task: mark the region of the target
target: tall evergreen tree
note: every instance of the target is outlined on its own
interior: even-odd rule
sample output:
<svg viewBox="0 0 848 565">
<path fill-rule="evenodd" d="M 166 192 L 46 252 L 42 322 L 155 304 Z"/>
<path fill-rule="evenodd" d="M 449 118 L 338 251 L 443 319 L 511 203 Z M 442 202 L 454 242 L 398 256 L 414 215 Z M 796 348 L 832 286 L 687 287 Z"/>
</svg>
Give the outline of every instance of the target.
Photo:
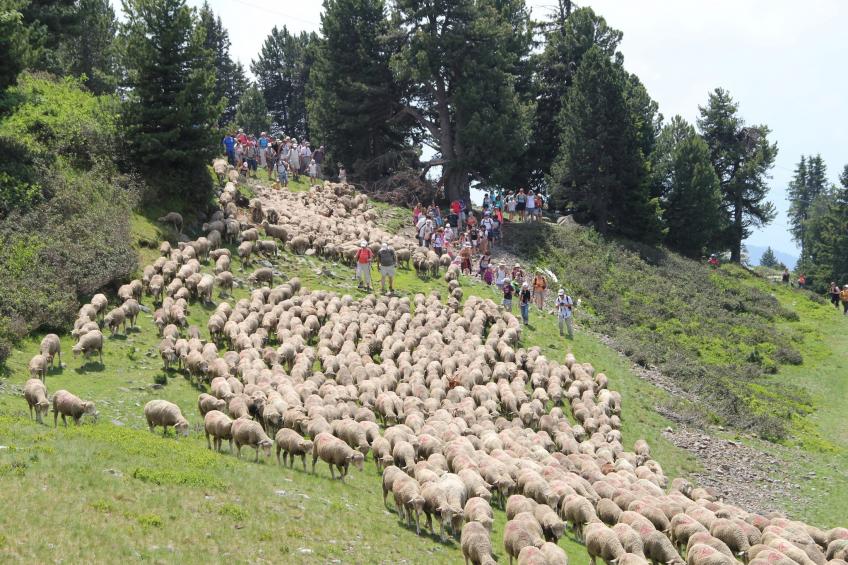
<svg viewBox="0 0 848 565">
<path fill-rule="evenodd" d="M 31 52 L 30 68 L 49 72 L 59 76 L 66 74 L 70 66 L 71 57 L 68 50 L 80 41 L 83 35 L 80 23 L 80 12 L 76 0 L 28 0 L 19 7 L 23 16 L 23 20 L 30 30 L 28 34 Z"/>
<path fill-rule="evenodd" d="M 585 55 L 567 95 L 560 117 L 562 131 L 560 152 L 552 171 L 552 184 L 555 201 L 573 203 L 582 219 L 593 221 L 601 234 L 609 231 L 639 239 L 653 239 L 659 235 L 656 205 L 650 201 L 645 159 L 640 146 L 640 135 L 626 98 L 628 76 L 618 64 L 614 64 L 599 47 L 593 46 Z"/>
<path fill-rule="evenodd" d="M 704 141 L 682 117 L 676 115 L 659 135 L 652 158 L 652 184 L 660 198 L 665 230 L 665 243 L 670 247 L 689 257 L 700 257 L 713 243 L 721 227 L 719 182 L 709 158 L 709 149 Z"/>
<path fill-rule="evenodd" d="M 424 166 L 441 166 L 445 194 L 448 199 L 469 198 L 469 186 L 472 179 L 484 180 L 493 185 L 505 184 L 512 175 L 514 166 L 525 155 L 530 123 L 530 108 L 522 102 L 516 91 L 515 83 L 521 76 L 518 70 L 529 55 L 531 32 L 529 16 L 523 0 L 397 0 L 391 17 L 401 43 L 391 61 L 399 81 L 409 81 L 410 89 L 405 101 L 404 113 L 414 118 L 424 135 L 424 142 L 436 150 L 437 156 Z"/>
<path fill-rule="evenodd" d="M 790 230 L 795 240 L 801 247 L 801 259 L 802 265 L 808 258 L 807 223 L 810 216 L 810 208 L 817 198 L 828 189 L 826 166 L 820 155 L 806 157 L 802 154 L 801 159 L 796 167 L 795 174 L 788 188 L 788 199 L 790 203 L 788 214 L 790 225 Z"/>
<path fill-rule="evenodd" d="M 776 255 L 770 246 L 768 246 L 762 255 L 760 259 L 760 265 L 764 267 L 771 268 L 777 268 L 780 264 L 778 259 Z"/>
<path fill-rule="evenodd" d="M 622 57 L 617 50 L 622 38 L 622 32 L 608 26 L 604 18 L 598 15 L 589 7 L 580 8 L 572 12 L 570 3 L 559 7 L 544 36 L 545 45 L 540 55 L 536 57 L 537 104 L 533 122 L 533 133 L 530 143 L 530 154 L 531 184 L 535 187 L 544 186 L 546 176 L 550 174 L 552 164 L 559 150 L 561 131 L 558 119 L 564 98 L 585 53 L 593 46 L 597 46 L 609 57 L 620 61 Z"/>
<path fill-rule="evenodd" d="M 80 0 L 78 7 L 80 23 L 80 27 L 84 32 L 84 38 L 75 37 L 67 49 L 71 52 L 70 72 L 76 75 L 86 75 L 85 85 L 95 94 L 113 93 L 117 85 L 117 79 L 115 39 L 118 27 L 115 12 L 108 0 Z"/>
<path fill-rule="evenodd" d="M 251 69 L 264 96 L 273 121 L 273 125 L 287 135 L 303 139 L 310 135 L 306 106 L 306 88 L 312 60 L 311 45 L 317 38 L 316 34 L 303 32 L 297 36 L 291 34 L 285 26 L 280 30 L 275 26 L 263 44 L 257 59 L 251 62 Z"/>
<path fill-rule="evenodd" d="M 9 86 L 15 84 L 17 76 L 24 69 L 29 54 L 28 33 L 20 10 L 25 4 L 24 0 L 0 0 L 0 53 L 4 53 L 0 58 L 0 95 Z"/>
<path fill-rule="evenodd" d="M 325 0 L 321 21 L 321 39 L 316 42 L 315 62 L 311 70 L 309 86 L 308 116 L 313 135 L 327 150 L 326 165 L 341 161 L 347 166 L 349 176 L 365 180 L 374 180 L 401 166 L 405 159 L 403 153 L 408 125 L 393 118 L 400 108 L 401 87 L 394 81 L 389 63 L 391 51 L 386 38 L 389 29 L 384 0 Z"/>
<path fill-rule="evenodd" d="M 257 135 L 269 129 L 271 124 L 271 119 L 267 109 L 263 95 L 254 84 L 245 91 L 240 100 L 235 117 L 236 123 L 245 130 L 248 134 Z"/>
<path fill-rule="evenodd" d="M 248 83 L 243 67 L 240 63 L 234 62 L 230 55 L 231 42 L 227 31 L 223 26 L 221 19 L 214 14 L 206 1 L 199 10 L 200 25 L 205 31 L 203 47 L 213 54 L 214 68 L 216 72 L 215 83 L 215 95 L 217 100 L 223 100 L 224 108 L 219 119 L 219 125 L 223 127 L 231 122 L 235 117 L 237 106 L 242 95 L 248 87 Z"/>
<path fill-rule="evenodd" d="M 123 5 L 126 18 L 123 28 L 126 46 L 126 62 L 130 89 L 123 113 L 129 147 L 143 171 L 164 185 L 200 202 L 206 198 L 209 185 L 198 184 L 198 179 L 207 178 L 205 167 L 218 141 L 216 122 L 222 107 L 215 98 L 212 54 L 203 48 L 204 30 L 197 23 L 193 11 L 181 0 L 124 0 Z"/>
<path fill-rule="evenodd" d="M 724 241 L 731 253 L 731 261 L 740 263 L 742 242 L 750 235 L 752 228 L 767 225 L 774 219 L 776 212 L 773 204 L 766 200 L 769 189 L 767 181 L 777 153 L 777 144 L 768 142 L 769 129 L 766 125 L 746 126 L 744 121 L 738 114 L 738 105 L 726 90 L 719 88 L 710 93 L 707 105 L 699 108 L 698 126 L 710 150 L 710 158 L 720 183 L 725 218 Z"/>
</svg>

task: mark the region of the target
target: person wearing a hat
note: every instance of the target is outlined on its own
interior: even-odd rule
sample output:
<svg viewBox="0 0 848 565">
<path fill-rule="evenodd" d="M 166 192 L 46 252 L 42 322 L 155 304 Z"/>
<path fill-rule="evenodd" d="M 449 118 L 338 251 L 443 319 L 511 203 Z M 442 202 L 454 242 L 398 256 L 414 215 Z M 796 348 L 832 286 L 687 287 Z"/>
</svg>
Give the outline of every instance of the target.
<svg viewBox="0 0 848 565">
<path fill-rule="evenodd" d="M 472 254 L 473 256 L 472 248 L 470 243 L 464 243 L 459 253 L 461 261 L 461 272 L 470 275 L 472 274 Z"/>
<path fill-rule="evenodd" d="M 520 263 L 516 263 L 513 269 L 511 274 L 511 278 L 519 283 L 524 282 L 525 274 L 521 268 Z"/>
<path fill-rule="evenodd" d="M 569 339 L 573 339 L 573 301 L 571 297 L 567 295 L 564 289 L 559 289 L 555 305 L 558 316 L 559 335 L 563 337 L 563 325 L 567 327 Z"/>
<path fill-rule="evenodd" d="M 848 316 L 848 284 L 845 284 L 840 294 L 840 300 L 843 306 L 843 314 Z"/>
<path fill-rule="evenodd" d="M 514 292 L 514 289 L 509 278 L 506 278 L 503 283 L 502 287 L 502 291 L 503 295 L 502 304 L 507 311 L 512 312 L 512 300 Z"/>
<path fill-rule="evenodd" d="M 837 284 L 833 280 L 830 284 L 829 291 L 828 291 L 831 302 L 837 309 L 839 308 L 840 298 L 840 290 Z"/>
<path fill-rule="evenodd" d="M 519 303 L 522 319 L 525 326 L 529 324 L 529 309 L 532 297 L 532 294 L 529 283 L 525 281 L 522 285 L 521 289 L 519 292 Z"/>
<path fill-rule="evenodd" d="M 394 292 L 393 284 L 397 262 L 397 256 L 395 251 L 388 243 L 384 242 L 378 252 L 379 268 L 381 276 L 381 289 L 385 294 L 386 288 L 386 281 L 388 281 L 389 289 L 390 294 Z"/>
<path fill-rule="evenodd" d="M 259 162 L 259 166 L 264 169 L 267 165 L 266 156 L 266 150 L 269 145 L 270 141 L 268 137 L 266 132 L 261 132 L 257 143 L 258 147 Z"/>
<path fill-rule="evenodd" d="M 533 281 L 533 286 L 534 302 L 540 310 L 544 310 L 544 305 L 547 282 L 545 277 L 540 269 L 537 269 Z"/>
<path fill-rule="evenodd" d="M 318 149 L 313 152 L 313 158 L 318 166 L 318 179 L 323 179 L 323 175 L 322 170 L 323 162 L 325 155 L 325 149 L 323 145 L 320 145 Z"/>
<path fill-rule="evenodd" d="M 359 249 L 356 254 L 356 275 L 358 282 L 358 288 L 362 289 L 364 287 L 366 291 L 371 291 L 371 262 L 373 258 L 373 252 L 368 248 L 366 240 L 362 240 L 359 245 Z"/>
<path fill-rule="evenodd" d="M 504 263 L 500 263 L 494 275 L 494 284 L 500 289 L 504 283 L 504 281 L 508 278 L 508 274 Z"/>
</svg>

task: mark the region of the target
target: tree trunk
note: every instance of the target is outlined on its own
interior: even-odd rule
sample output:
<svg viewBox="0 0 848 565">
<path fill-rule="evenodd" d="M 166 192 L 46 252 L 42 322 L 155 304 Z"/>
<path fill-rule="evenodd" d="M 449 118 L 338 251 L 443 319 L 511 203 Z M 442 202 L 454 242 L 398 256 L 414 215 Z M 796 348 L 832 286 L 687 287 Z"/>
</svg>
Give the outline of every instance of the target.
<svg viewBox="0 0 848 565">
<path fill-rule="evenodd" d="M 743 204 L 740 198 L 736 200 L 734 210 L 734 220 L 732 229 L 733 231 L 733 237 L 731 243 L 731 262 L 737 263 L 741 263 L 741 251 L 743 232 Z"/>
<path fill-rule="evenodd" d="M 470 192 L 467 172 L 447 165 L 443 170 L 443 174 L 442 179 L 444 184 L 445 196 L 448 201 L 463 199 L 470 205 Z"/>
</svg>

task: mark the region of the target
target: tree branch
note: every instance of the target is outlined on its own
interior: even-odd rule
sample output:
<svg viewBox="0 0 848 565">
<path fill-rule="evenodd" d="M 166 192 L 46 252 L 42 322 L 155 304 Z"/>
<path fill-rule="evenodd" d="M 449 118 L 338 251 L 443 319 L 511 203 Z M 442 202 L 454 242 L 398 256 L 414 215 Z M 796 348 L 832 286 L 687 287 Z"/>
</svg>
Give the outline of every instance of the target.
<svg viewBox="0 0 848 565">
<path fill-rule="evenodd" d="M 411 116 L 422 126 L 426 128 L 435 139 L 439 139 L 440 135 L 439 134 L 440 131 L 437 125 L 433 122 L 429 120 L 415 108 L 408 106 L 404 106 L 401 111 L 401 113 L 405 113 Z"/>
</svg>

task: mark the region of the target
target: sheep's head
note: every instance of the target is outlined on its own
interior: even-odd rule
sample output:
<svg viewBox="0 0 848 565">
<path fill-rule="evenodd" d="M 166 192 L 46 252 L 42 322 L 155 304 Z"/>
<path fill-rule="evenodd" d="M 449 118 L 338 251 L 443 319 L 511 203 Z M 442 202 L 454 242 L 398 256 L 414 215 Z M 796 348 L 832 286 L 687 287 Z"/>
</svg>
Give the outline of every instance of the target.
<svg viewBox="0 0 848 565">
<path fill-rule="evenodd" d="M 358 451 L 354 451 L 353 453 L 348 456 L 348 461 L 354 465 L 359 471 L 363 471 L 364 455 Z"/>
<path fill-rule="evenodd" d="M 99 414 L 96 409 L 94 402 L 88 401 L 83 401 L 82 405 L 84 414 L 89 416 L 96 422 Z"/>
<path fill-rule="evenodd" d="M 270 457 L 271 453 L 271 448 L 274 442 L 268 438 L 264 438 L 259 441 L 258 445 L 262 449 L 264 454 L 266 458 Z"/>
<path fill-rule="evenodd" d="M 186 437 L 187 437 L 189 433 L 189 423 L 184 419 L 183 418 L 174 425 L 175 431 Z"/>
</svg>

